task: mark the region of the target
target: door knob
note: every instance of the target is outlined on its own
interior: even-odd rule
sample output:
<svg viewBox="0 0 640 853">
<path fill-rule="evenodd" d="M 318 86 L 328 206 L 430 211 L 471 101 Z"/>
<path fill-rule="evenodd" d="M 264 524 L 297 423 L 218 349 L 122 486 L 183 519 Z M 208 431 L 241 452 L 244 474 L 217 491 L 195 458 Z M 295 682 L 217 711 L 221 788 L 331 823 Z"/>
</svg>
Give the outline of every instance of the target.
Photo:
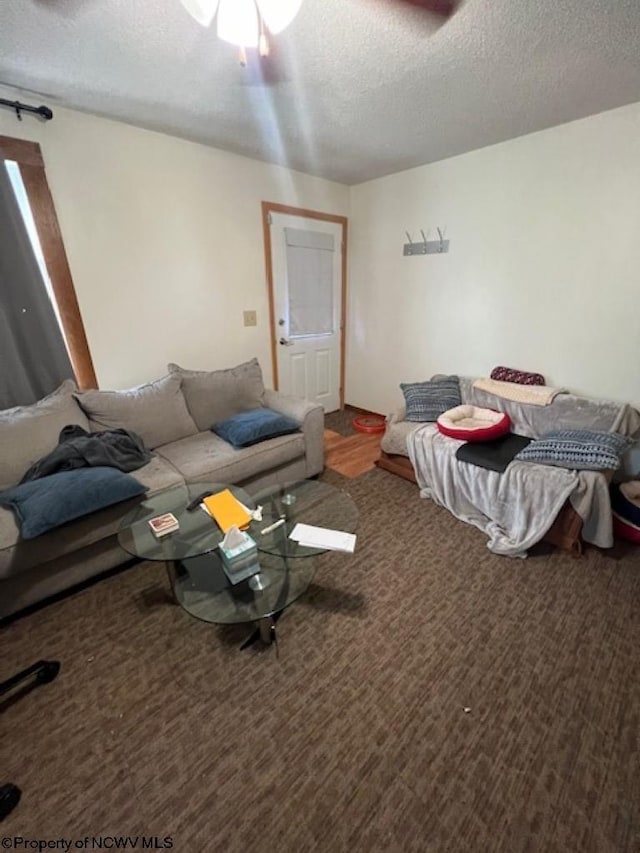
<svg viewBox="0 0 640 853">
<path fill-rule="evenodd" d="M 287 346 L 293 346 L 294 344 L 293 342 L 289 341 L 286 338 L 282 337 L 279 340 L 280 345 Z"/>
</svg>

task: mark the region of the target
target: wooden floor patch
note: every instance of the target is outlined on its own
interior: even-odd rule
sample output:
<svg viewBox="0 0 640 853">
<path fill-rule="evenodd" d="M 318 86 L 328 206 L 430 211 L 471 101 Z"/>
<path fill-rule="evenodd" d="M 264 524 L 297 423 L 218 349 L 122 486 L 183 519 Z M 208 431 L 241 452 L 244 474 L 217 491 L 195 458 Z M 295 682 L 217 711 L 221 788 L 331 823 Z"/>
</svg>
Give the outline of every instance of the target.
<svg viewBox="0 0 640 853">
<path fill-rule="evenodd" d="M 325 463 L 327 467 L 349 478 L 357 477 L 374 468 L 376 462 L 380 454 L 380 434 L 358 434 L 344 436 L 326 428 L 324 432 L 325 454 Z"/>
</svg>

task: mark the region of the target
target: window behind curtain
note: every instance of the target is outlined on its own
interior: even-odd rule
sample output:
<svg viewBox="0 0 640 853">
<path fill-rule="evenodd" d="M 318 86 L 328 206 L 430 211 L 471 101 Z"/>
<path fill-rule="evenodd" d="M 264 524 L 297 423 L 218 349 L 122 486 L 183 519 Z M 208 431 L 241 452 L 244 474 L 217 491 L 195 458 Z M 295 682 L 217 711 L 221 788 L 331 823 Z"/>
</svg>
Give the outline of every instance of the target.
<svg viewBox="0 0 640 853">
<path fill-rule="evenodd" d="M 65 348 L 71 361 L 76 380 L 81 388 L 96 388 L 97 384 L 91 356 L 59 225 L 53 200 L 48 184 L 42 154 L 38 144 L 0 135 L 0 158 L 24 223 L 54 314 L 55 320 L 61 329 Z"/>
<path fill-rule="evenodd" d="M 41 273 L 43 282 L 52 305 L 67 351 L 69 351 L 69 346 L 65 336 L 64 329 L 50 279 L 40 241 L 35 224 L 33 214 L 22 178 L 18 164 L 14 161 L 6 160 L 5 164 L 11 183 L 29 238 L 39 268 Z"/>
</svg>

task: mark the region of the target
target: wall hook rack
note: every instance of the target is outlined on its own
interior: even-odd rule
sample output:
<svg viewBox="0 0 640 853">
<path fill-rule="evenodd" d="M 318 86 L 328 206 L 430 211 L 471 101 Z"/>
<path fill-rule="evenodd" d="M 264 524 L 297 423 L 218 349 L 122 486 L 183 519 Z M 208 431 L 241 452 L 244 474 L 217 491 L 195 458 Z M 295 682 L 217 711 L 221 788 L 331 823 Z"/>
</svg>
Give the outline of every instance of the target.
<svg viewBox="0 0 640 853">
<path fill-rule="evenodd" d="M 424 230 L 420 228 L 420 233 L 422 237 L 422 241 L 414 242 L 409 232 L 405 231 L 407 237 L 409 242 L 404 244 L 403 251 L 403 256 L 407 256 L 448 253 L 450 241 L 444 238 L 444 231 L 439 227 L 437 227 L 438 239 L 430 241 L 428 238 L 429 230 L 425 236 Z"/>
</svg>

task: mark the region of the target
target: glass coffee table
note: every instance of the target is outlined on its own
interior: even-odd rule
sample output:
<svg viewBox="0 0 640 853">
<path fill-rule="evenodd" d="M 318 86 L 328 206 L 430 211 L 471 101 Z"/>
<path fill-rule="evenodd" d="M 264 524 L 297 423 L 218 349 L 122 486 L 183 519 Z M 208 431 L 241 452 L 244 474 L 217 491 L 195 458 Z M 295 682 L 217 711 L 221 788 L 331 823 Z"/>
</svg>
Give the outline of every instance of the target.
<svg viewBox="0 0 640 853">
<path fill-rule="evenodd" d="M 164 562 L 170 583 L 173 590 L 176 567 L 180 561 L 204 555 L 214 551 L 223 537 L 222 532 L 208 514 L 198 508 L 191 511 L 187 508 L 198 495 L 217 492 L 228 487 L 240 501 L 251 508 L 255 505 L 250 496 L 240 488 L 212 482 L 203 482 L 194 484 L 171 487 L 145 499 L 122 519 L 118 533 L 119 545 L 131 555 L 147 560 Z M 157 538 L 152 532 L 148 523 L 151 518 L 169 512 L 176 516 L 179 523 L 179 530 Z"/>
<path fill-rule="evenodd" d="M 253 504 L 263 506 L 263 522 L 252 522 L 249 533 L 256 542 L 259 552 L 291 558 L 304 558 L 324 553 L 326 549 L 308 547 L 288 538 L 297 522 L 353 533 L 357 527 L 359 515 L 356 504 L 347 492 L 317 480 L 304 480 L 268 488 L 252 494 Z"/>
<path fill-rule="evenodd" d="M 206 622 L 218 624 L 254 623 L 256 629 L 243 644 L 242 649 L 259 638 L 268 643 L 275 640 L 275 624 L 281 613 L 307 590 L 315 574 L 315 561 L 308 558 L 323 553 L 323 549 L 309 548 L 288 539 L 288 534 L 297 521 L 354 532 L 358 516 L 357 508 L 348 494 L 317 481 L 303 481 L 264 490 L 253 496 L 237 486 L 207 482 L 177 486 L 163 491 L 144 500 L 123 518 L 118 533 L 119 544 L 128 553 L 141 559 L 164 562 L 174 599 L 191 615 Z M 263 506 L 263 521 L 253 521 L 247 531 L 258 545 L 259 572 L 247 579 L 232 585 L 223 568 L 218 547 L 224 536 L 216 523 L 200 507 L 191 511 L 186 508 L 200 495 L 220 491 L 227 488 L 247 507 Z M 179 529 L 157 539 L 150 530 L 149 519 L 169 511 L 179 519 Z M 260 533 L 275 522 L 282 522 L 268 534 Z"/>
</svg>

